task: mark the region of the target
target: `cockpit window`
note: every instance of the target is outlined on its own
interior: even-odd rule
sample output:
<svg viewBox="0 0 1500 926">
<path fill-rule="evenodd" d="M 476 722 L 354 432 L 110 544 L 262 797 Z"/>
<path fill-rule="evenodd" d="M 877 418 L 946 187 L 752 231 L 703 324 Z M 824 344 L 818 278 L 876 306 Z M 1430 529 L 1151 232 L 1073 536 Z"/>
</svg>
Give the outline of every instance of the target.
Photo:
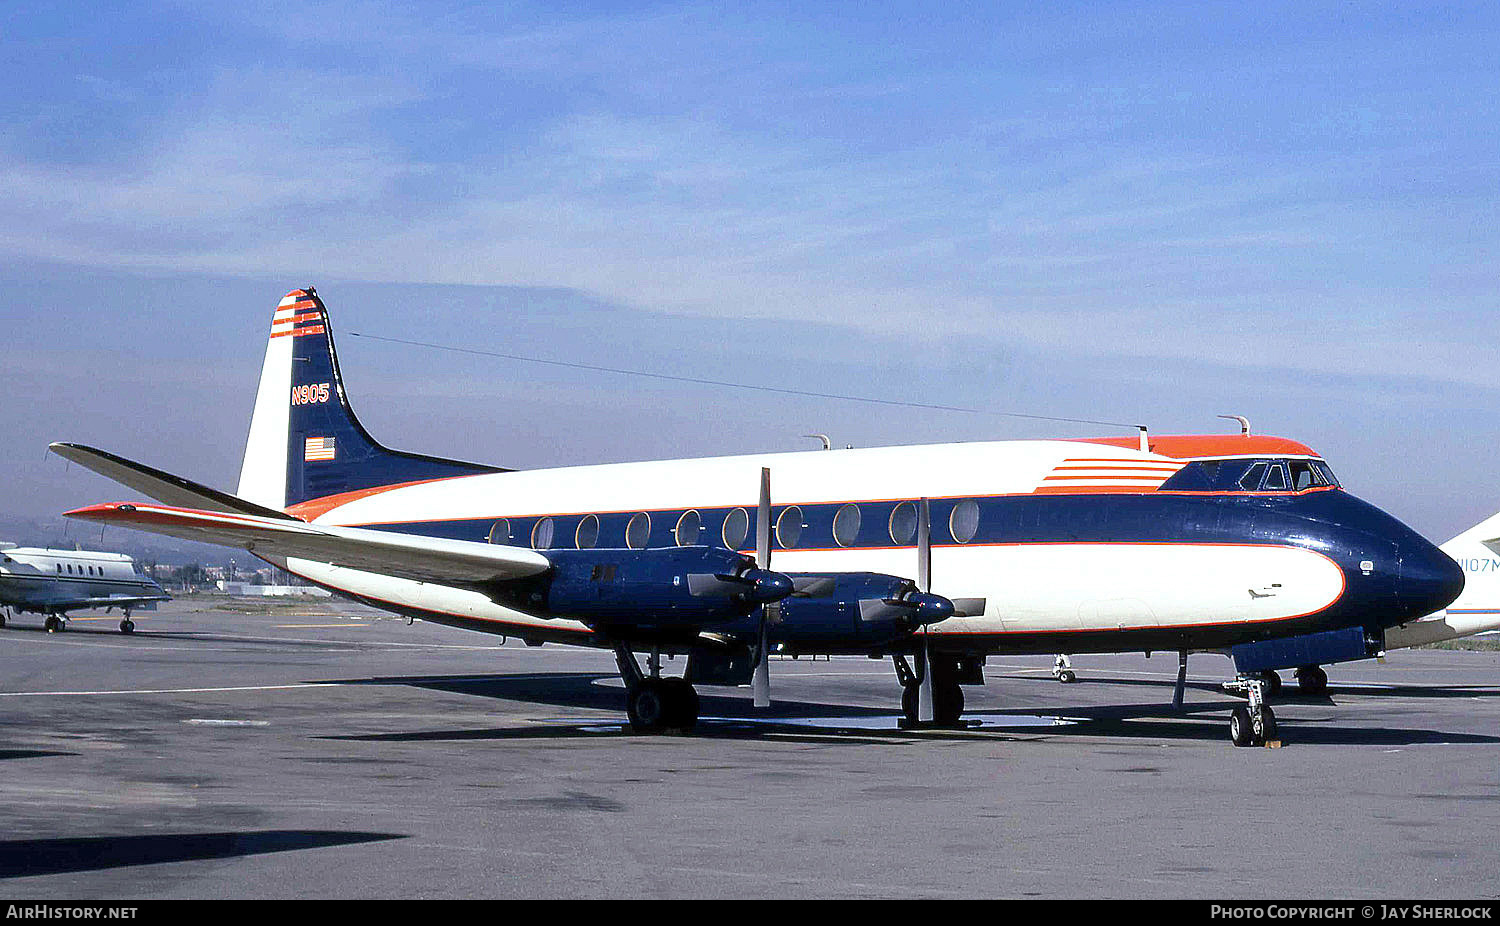
<svg viewBox="0 0 1500 926">
<path fill-rule="evenodd" d="M 1267 466 L 1266 462 L 1255 462 L 1246 472 L 1239 482 L 1240 487 L 1248 491 L 1258 491 Z"/>
<path fill-rule="evenodd" d="M 1294 460 L 1289 462 L 1292 486 L 1295 491 L 1300 491 L 1325 484 L 1320 474 L 1316 472 L 1308 461 L 1300 460 Z"/>
<path fill-rule="evenodd" d="M 1262 487 L 1263 491 L 1285 491 L 1289 486 L 1287 471 L 1284 463 L 1275 462 L 1270 464 Z"/>
<path fill-rule="evenodd" d="M 1340 484 L 1330 467 L 1324 461 L 1312 461 L 1311 464 L 1315 472 L 1321 475 L 1324 480 L 1323 484 L 1334 487 L 1339 487 Z"/>
</svg>

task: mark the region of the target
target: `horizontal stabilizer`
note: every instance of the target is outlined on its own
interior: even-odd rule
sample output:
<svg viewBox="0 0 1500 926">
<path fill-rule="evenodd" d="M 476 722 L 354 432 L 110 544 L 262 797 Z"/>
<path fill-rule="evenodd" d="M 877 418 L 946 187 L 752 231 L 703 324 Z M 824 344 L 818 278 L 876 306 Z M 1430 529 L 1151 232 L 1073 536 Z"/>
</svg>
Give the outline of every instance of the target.
<svg viewBox="0 0 1500 926">
<path fill-rule="evenodd" d="M 1484 547 L 1497 554 L 1500 554 L 1500 537 L 1486 540 L 1481 542 Z"/>
<path fill-rule="evenodd" d="M 102 450 L 75 443 L 57 442 L 49 445 L 51 452 L 165 504 L 209 511 L 245 514 L 274 519 L 293 520 L 292 516 L 283 513 Z"/>
<path fill-rule="evenodd" d="M 65 513 L 68 517 L 139 529 L 186 539 L 241 548 L 256 554 L 299 558 L 419 581 L 471 583 L 520 578 L 544 572 L 552 565 L 544 555 L 530 549 L 358 528 L 316 525 L 295 520 L 155 505 L 118 503 L 85 507 Z"/>
</svg>

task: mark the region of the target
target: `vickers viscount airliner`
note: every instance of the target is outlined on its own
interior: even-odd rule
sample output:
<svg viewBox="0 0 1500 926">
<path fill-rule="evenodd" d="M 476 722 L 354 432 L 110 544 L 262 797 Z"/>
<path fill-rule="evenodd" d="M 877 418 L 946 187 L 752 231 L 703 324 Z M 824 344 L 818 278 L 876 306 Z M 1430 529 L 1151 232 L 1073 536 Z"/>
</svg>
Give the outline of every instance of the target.
<svg viewBox="0 0 1500 926">
<path fill-rule="evenodd" d="M 892 658 L 907 720 L 955 724 L 963 712 L 962 685 L 981 684 L 985 656 L 1021 653 L 1231 650 L 1247 702 L 1231 711 L 1230 736 L 1240 746 L 1276 738 L 1274 713 L 1265 701 L 1265 671 L 1375 655 L 1387 629 L 1441 609 L 1461 592 L 1465 576 L 1451 559 L 1400 521 L 1343 490 L 1327 462 L 1295 440 L 1246 434 L 985 442 L 767 454 L 519 471 L 386 449 L 355 418 L 341 378 L 327 309 L 310 287 L 287 294 L 274 313 L 238 489 L 231 495 L 91 447 L 55 443 L 53 450 L 158 502 L 102 504 L 71 511 L 69 516 L 234 546 L 354 600 L 428 621 L 528 640 L 610 648 L 627 686 L 626 713 L 637 730 L 686 729 L 698 719 L 697 685 L 751 685 L 757 705 L 769 703 L 769 653 L 840 653 Z M 684 677 L 662 676 L 662 653 L 688 655 Z"/>
</svg>

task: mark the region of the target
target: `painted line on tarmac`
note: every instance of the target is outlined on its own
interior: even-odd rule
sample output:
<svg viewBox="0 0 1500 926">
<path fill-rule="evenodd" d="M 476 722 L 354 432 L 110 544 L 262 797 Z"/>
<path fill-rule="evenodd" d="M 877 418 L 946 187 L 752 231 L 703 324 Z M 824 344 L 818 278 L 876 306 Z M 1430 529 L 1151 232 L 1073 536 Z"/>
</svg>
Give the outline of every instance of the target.
<svg viewBox="0 0 1500 926">
<path fill-rule="evenodd" d="M 348 687 L 365 683 L 331 682 L 320 683 L 311 682 L 293 684 L 249 686 L 202 687 L 161 689 L 53 691 L 18 692 L 0 692 L 0 697 L 50 697 L 83 696 L 149 695 L 162 694 L 240 692 Z"/>
</svg>

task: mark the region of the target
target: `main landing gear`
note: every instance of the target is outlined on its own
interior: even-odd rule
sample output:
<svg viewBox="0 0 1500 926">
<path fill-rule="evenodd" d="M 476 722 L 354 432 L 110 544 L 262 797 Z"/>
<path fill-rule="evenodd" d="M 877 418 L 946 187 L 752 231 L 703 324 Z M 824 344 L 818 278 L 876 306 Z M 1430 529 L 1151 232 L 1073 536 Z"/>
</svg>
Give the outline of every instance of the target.
<svg viewBox="0 0 1500 926">
<path fill-rule="evenodd" d="M 47 633 L 55 633 L 63 631 L 66 626 L 66 618 L 56 614 L 48 613 L 44 621 L 44 628 Z"/>
<path fill-rule="evenodd" d="M 964 708 L 964 696 L 959 681 L 959 666 L 956 658 L 933 653 L 930 658 L 933 686 L 934 725 L 941 727 L 959 726 Z M 893 654 L 892 658 L 898 681 L 902 686 L 902 727 L 912 727 L 920 724 L 920 690 L 923 679 L 902 654 Z"/>
<path fill-rule="evenodd" d="M 1320 694 L 1326 691 L 1328 680 L 1326 672 L 1317 665 L 1302 667 L 1296 670 L 1295 674 L 1300 692 L 1304 694 Z"/>
<path fill-rule="evenodd" d="M 642 733 L 658 733 L 668 730 L 688 731 L 694 727 L 698 718 L 699 700 L 694 688 L 686 679 L 677 677 L 663 678 L 660 673 L 660 652 L 654 648 L 648 659 L 648 675 L 642 673 L 634 655 L 628 646 L 620 645 L 615 648 L 616 660 L 627 689 L 627 712 L 632 730 Z"/>
<path fill-rule="evenodd" d="M 120 633 L 128 634 L 132 633 L 135 628 L 134 622 L 130 620 L 130 609 L 123 609 L 123 618 L 119 625 Z"/>
<path fill-rule="evenodd" d="M 1061 683 L 1071 683 L 1076 681 L 1076 676 L 1072 670 L 1070 657 L 1066 654 L 1057 654 L 1052 671 L 1054 678 Z"/>
<path fill-rule="evenodd" d="M 1274 712 L 1266 701 L 1269 685 L 1263 673 L 1241 674 L 1235 681 L 1226 684 L 1226 689 L 1244 692 L 1248 698 L 1248 704 L 1235 707 L 1231 713 L 1230 724 L 1230 737 L 1235 746 L 1262 746 L 1276 739 L 1277 727 Z"/>
</svg>

